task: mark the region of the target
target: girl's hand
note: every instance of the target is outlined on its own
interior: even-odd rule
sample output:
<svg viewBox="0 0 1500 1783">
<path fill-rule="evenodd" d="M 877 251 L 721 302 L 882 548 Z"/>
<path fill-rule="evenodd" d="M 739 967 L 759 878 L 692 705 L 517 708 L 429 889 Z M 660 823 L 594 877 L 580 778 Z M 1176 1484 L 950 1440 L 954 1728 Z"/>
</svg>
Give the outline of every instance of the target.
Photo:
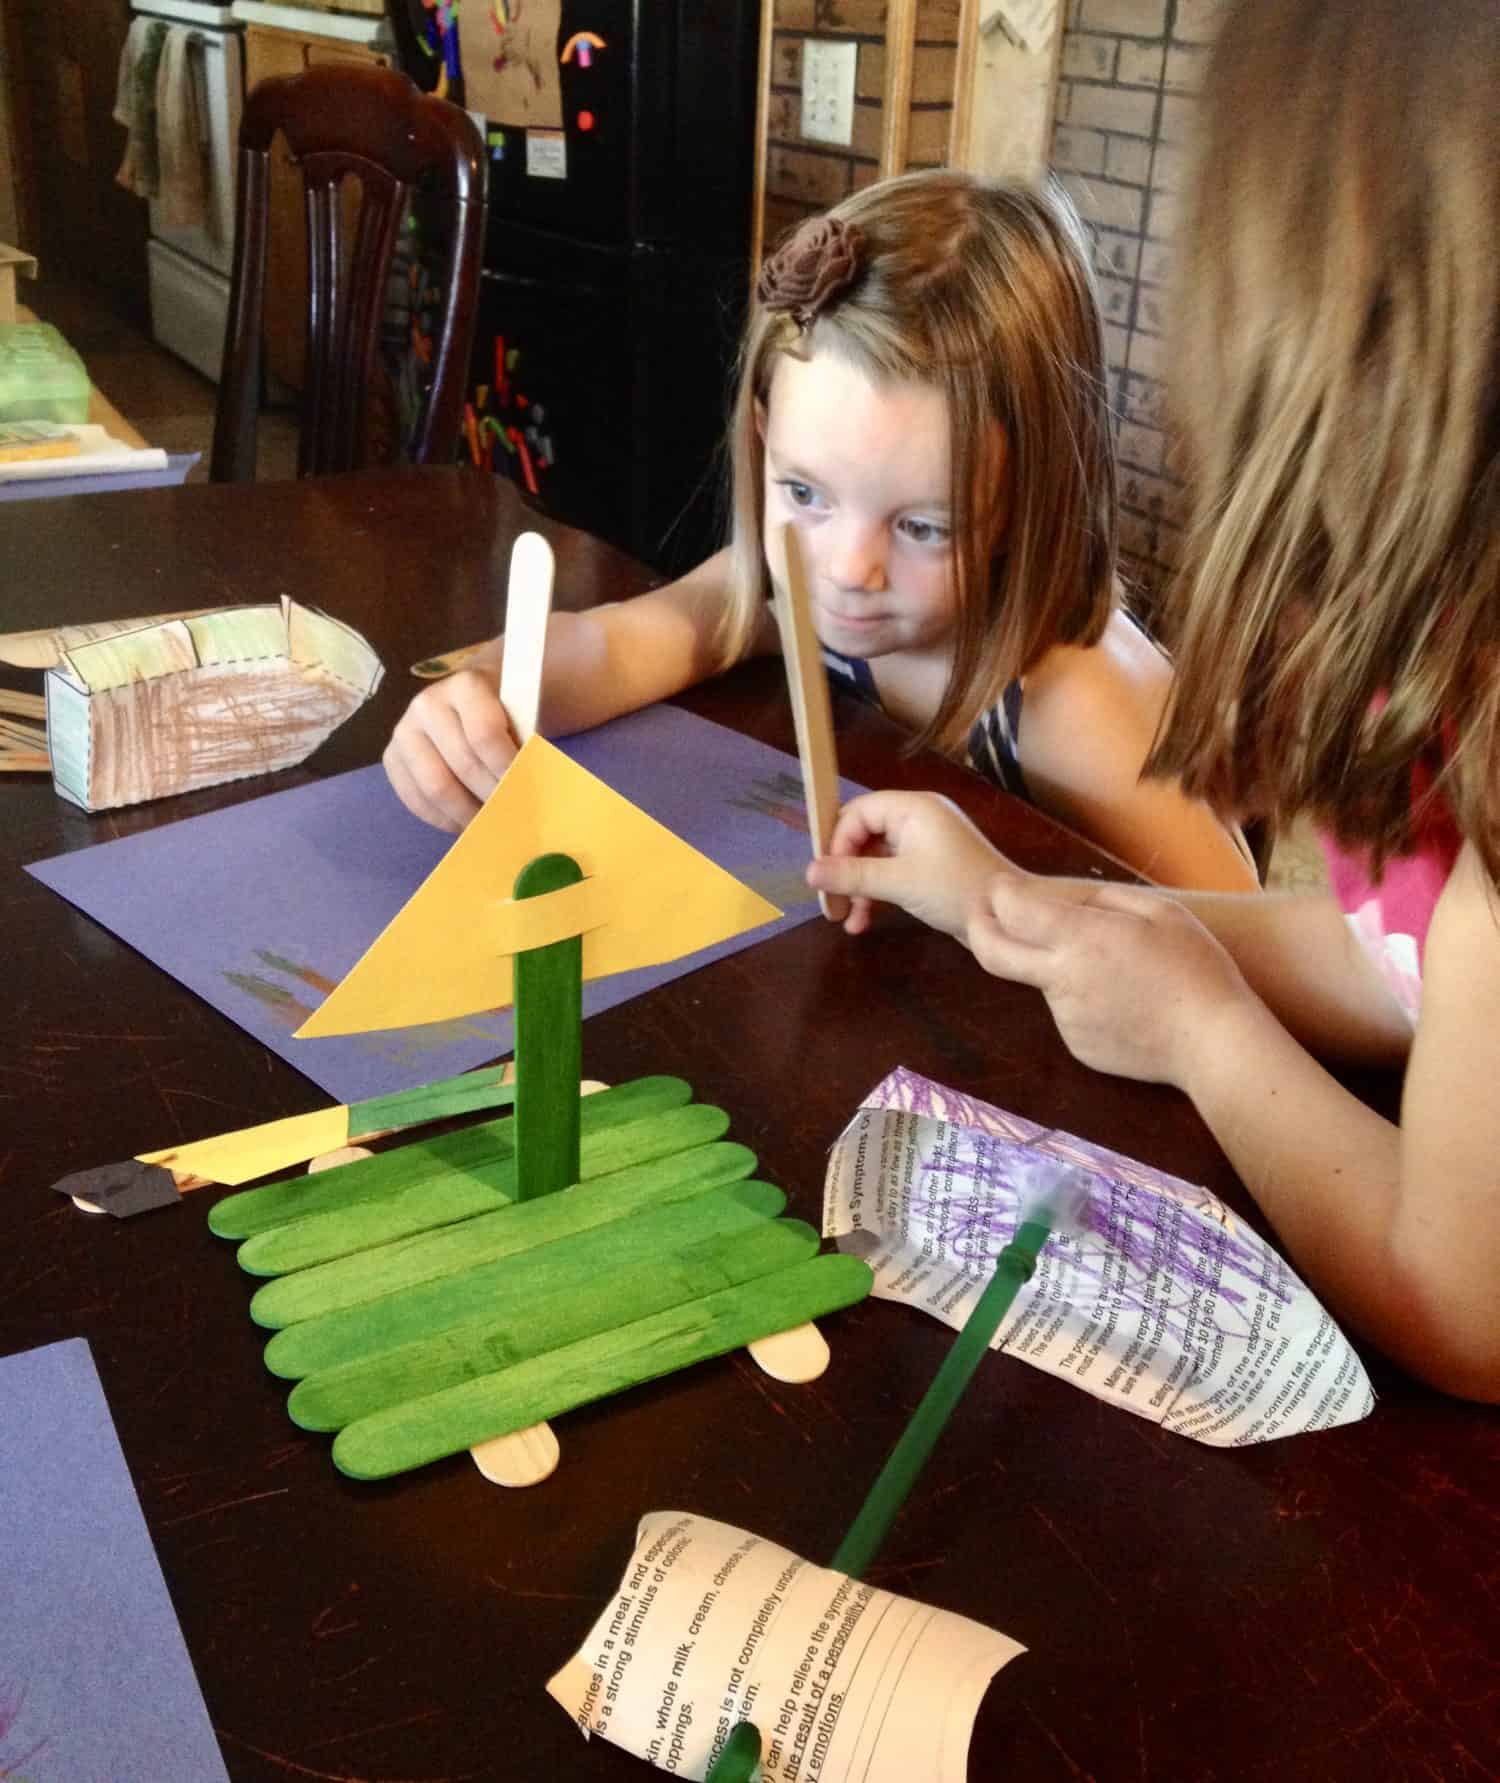
<svg viewBox="0 0 1500 1783">
<path fill-rule="evenodd" d="M 1047 879 L 1027 875 L 994 876 L 968 926 L 967 941 L 979 962 L 995 975 L 1034 986 L 1044 994 L 1065 1043 L 1076 1058 L 1095 1069 L 1143 1081 L 1167 1083 L 1189 1092 L 1193 1068 L 1229 1015 L 1258 1002 L 1228 953 L 1195 916 L 1169 897 L 1138 888 L 1068 880 L 1053 888 Z"/>
<path fill-rule="evenodd" d="M 869 928 L 874 900 L 897 904 L 933 927 L 959 937 L 988 882 L 995 874 L 1015 871 L 951 801 L 932 793 L 881 792 L 859 796 L 841 811 L 826 856 L 810 864 L 806 881 L 816 889 L 850 897 L 851 909 L 843 927 L 853 936 Z"/>
<path fill-rule="evenodd" d="M 467 668 L 427 687 L 413 699 L 394 731 L 382 759 L 391 784 L 405 806 L 417 817 L 449 833 L 461 832 L 493 789 L 517 752 L 506 715 L 499 699 L 495 674 Z"/>
</svg>

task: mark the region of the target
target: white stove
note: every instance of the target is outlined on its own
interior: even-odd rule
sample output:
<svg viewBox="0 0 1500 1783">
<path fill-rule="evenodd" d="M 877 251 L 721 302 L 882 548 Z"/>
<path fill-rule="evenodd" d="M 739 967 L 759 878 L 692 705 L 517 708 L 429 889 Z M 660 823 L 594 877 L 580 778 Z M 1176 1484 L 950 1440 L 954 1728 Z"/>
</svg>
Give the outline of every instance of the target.
<svg viewBox="0 0 1500 1783">
<path fill-rule="evenodd" d="M 158 341 L 217 383 L 221 368 L 233 250 L 238 136 L 244 89 L 242 32 L 229 4 L 213 4 L 206 0 L 133 0 L 134 11 L 194 29 L 194 52 L 200 57 L 208 121 L 206 216 L 203 224 L 184 228 L 164 225 L 157 202 L 151 202 L 148 258 L 153 335 Z"/>
</svg>

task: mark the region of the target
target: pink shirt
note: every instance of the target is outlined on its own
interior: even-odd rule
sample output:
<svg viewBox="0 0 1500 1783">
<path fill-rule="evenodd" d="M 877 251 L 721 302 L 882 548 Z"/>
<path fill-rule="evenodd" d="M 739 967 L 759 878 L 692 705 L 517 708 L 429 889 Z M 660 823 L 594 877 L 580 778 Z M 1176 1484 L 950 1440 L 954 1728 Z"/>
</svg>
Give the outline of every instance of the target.
<svg viewBox="0 0 1500 1783">
<path fill-rule="evenodd" d="M 1318 832 L 1333 892 L 1386 983 L 1414 1022 L 1420 1009 L 1422 962 L 1433 912 L 1462 847 L 1462 838 L 1445 805 L 1438 807 L 1419 825 L 1414 852 L 1388 860 L 1378 883 L 1371 876 L 1368 850 L 1346 850 L 1327 832 Z"/>
</svg>

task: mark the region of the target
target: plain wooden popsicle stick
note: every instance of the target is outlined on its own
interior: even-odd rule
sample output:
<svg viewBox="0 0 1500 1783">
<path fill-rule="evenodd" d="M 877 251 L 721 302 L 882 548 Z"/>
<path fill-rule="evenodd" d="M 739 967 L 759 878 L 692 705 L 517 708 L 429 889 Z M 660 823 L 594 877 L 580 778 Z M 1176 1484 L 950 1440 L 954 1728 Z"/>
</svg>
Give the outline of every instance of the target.
<svg viewBox="0 0 1500 1783">
<path fill-rule="evenodd" d="M 45 718 L 46 704 L 44 696 L 0 687 L 0 712 L 7 712 L 24 717 Z"/>
<path fill-rule="evenodd" d="M 781 560 L 775 606 L 786 667 L 814 857 L 824 856 L 830 843 L 839 808 L 839 789 L 830 699 L 795 527 L 789 524 L 780 528 L 775 539 Z M 841 895 L 819 893 L 820 908 L 827 919 L 840 922 L 848 915 L 849 901 Z"/>
<path fill-rule="evenodd" d="M 538 721 L 546 637 L 553 596 L 556 563 L 550 545 L 539 533 L 525 532 L 515 540 L 510 562 L 499 695 L 518 747 L 535 735 Z"/>
<path fill-rule="evenodd" d="M 767 1375 L 786 1384 L 806 1384 L 820 1377 L 827 1369 L 831 1360 L 829 1344 L 815 1323 L 809 1323 L 756 1340 L 747 1346 L 750 1356 Z"/>
<path fill-rule="evenodd" d="M 525 1429 L 470 1446 L 470 1453 L 480 1473 L 491 1483 L 517 1489 L 540 1483 L 554 1473 L 560 1461 L 560 1443 L 549 1422 L 542 1421 Z"/>
<path fill-rule="evenodd" d="M 320 1174 L 327 1170 L 347 1164 L 370 1158 L 374 1155 L 367 1147 L 356 1145 L 347 1145 L 314 1157 L 307 1163 L 307 1174 Z"/>
<path fill-rule="evenodd" d="M 779 1328 L 800 1324 L 864 1298 L 872 1282 L 867 1264 L 851 1256 L 833 1254 L 814 1257 L 780 1272 L 641 1319 L 630 1325 L 358 1421 L 345 1428 L 332 1444 L 335 1464 L 352 1478 L 383 1478 L 456 1453 L 498 1433 L 521 1428 L 740 1347 Z"/>
</svg>

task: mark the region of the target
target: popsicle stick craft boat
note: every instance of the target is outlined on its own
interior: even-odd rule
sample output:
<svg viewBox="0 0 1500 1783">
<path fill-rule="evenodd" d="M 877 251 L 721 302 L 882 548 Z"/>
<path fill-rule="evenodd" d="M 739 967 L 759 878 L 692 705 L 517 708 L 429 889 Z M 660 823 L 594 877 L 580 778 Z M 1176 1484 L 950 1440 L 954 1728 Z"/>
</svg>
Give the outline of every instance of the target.
<svg viewBox="0 0 1500 1783">
<path fill-rule="evenodd" d="M 872 1278 L 861 1259 L 820 1252 L 817 1232 L 784 1214 L 784 1192 L 755 1178 L 756 1157 L 730 1137 L 726 1112 L 697 1102 L 681 1078 L 653 1075 L 590 1095 L 580 1094 L 582 980 L 676 958 L 775 918 L 775 908 L 534 734 L 552 557 L 543 540 L 528 534 L 513 560 L 503 696 L 521 747 L 497 789 L 429 877 L 299 1032 L 313 1037 L 457 1018 L 515 1002 L 514 1113 L 225 1198 L 210 1213 L 211 1230 L 238 1243 L 241 1267 L 265 1281 L 251 1300 L 251 1318 L 271 1331 L 266 1366 L 293 1382 L 288 1412 L 303 1428 L 334 1433 L 334 1463 L 353 1478 L 384 1478 L 470 1448 L 487 1476 L 515 1485 L 546 1476 L 558 1455 L 547 1421 L 584 1404 L 746 1345 L 781 1379 L 811 1379 L 828 1360 L 813 1320 L 864 1298 Z"/>
</svg>

